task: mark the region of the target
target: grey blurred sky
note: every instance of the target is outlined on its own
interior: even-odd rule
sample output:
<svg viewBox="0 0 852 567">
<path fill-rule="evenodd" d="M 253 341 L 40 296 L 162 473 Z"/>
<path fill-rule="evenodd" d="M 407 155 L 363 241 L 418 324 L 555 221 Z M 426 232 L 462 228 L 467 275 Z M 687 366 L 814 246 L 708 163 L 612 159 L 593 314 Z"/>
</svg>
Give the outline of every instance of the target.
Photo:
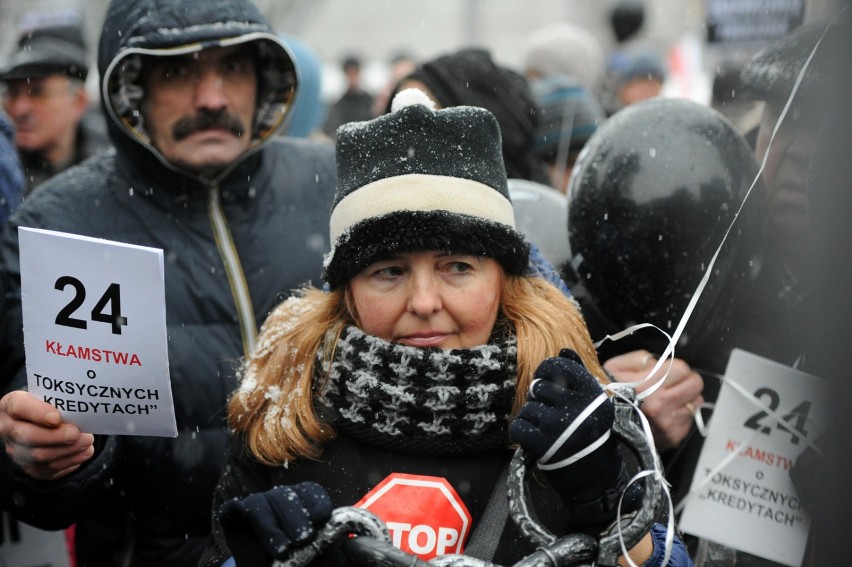
<svg viewBox="0 0 852 567">
<path fill-rule="evenodd" d="M 324 92 L 327 97 L 335 96 L 342 86 L 338 65 L 344 54 L 356 52 L 367 62 L 365 76 L 368 87 L 375 87 L 383 83 L 386 61 L 397 51 L 404 50 L 420 58 L 427 58 L 465 46 L 476 45 L 490 49 L 496 60 L 508 66 L 517 67 L 521 64 L 522 44 L 530 32 L 551 22 L 566 21 L 588 28 L 608 50 L 615 43 L 607 17 L 614 0 L 410 0 L 256 0 L 257 4 L 279 31 L 297 36 L 312 46 L 327 64 L 324 76 Z M 695 64 L 712 70 L 716 54 L 701 43 L 706 2 L 727 0 L 646 0 L 647 14 L 642 37 L 666 50 L 679 43 Z M 0 0 L 0 59 L 4 58 L 12 48 L 19 29 L 65 18 L 80 18 L 84 23 L 93 53 L 108 0 Z M 705 85 L 692 85 L 698 96 Z M 753 53 L 754 45 L 736 48 Z"/>
</svg>

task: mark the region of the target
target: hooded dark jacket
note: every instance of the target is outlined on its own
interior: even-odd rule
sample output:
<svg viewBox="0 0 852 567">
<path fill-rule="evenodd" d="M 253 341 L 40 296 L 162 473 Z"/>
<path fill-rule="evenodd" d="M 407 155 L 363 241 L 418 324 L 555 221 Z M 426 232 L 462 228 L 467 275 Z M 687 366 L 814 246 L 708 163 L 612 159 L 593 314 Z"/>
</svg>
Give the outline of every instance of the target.
<svg viewBox="0 0 852 567">
<path fill-rule="evenodd" d="M 132 565 L 195 565 L 209 535 L 211 496 L 220 473 L 229 436 L 225 422 L 227 397 L 235 385 L 233 371 L 236 361 L 252 348 L 258 323 L 291 289 L 320 276 L 323 253 L 329 249 L 327 227 L 335 175 L 332 149 L 301 140 L 273 137 L 297 91 L 292 59 L 257 9 L 246 0 L 137 0 L 115 0 L 108 10 L 98 51 L 103 103 L 115 149 L 98 155 L 50 179 L 21 206 L 3 231 L 0 276 L 5 286 L 0 354 L 0 394 L 25 385 L 17 226 L 39 227 L 163 249 L 170 377 L 179 434 L 176 439 L 136 436 L 96 436 L 96 455 L 77 471 L 56 481 L 41 482 L 30 479 L 0 451 L 0 502 L 21 520 L 46 529 L 60 529 L 77 522 L 79 533 L 94 519 L 123 535 L 118 543 L 129 551 Z M 254 46 L 258 73 L 258 104 L 250 149 L 213 178 L 206 179 L 168 163 L 151 145 L 138 115 L 140 86 L 134 82 L 143 56 L 190 53 L 226 38 Z M 111 564 L 78 539 L 78 555 L 99 558 L 77 563 L 81 566 Z"/>
</svg>

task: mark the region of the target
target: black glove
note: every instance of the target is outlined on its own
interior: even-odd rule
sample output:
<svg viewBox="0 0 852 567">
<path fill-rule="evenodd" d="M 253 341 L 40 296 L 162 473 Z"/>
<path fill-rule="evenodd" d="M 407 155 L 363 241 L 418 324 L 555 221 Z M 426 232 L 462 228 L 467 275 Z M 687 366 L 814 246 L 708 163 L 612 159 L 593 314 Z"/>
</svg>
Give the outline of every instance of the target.
<svg viewBox="0 0 852 567">
<path fill-rule="evenodd" d="M 612 426 L 614 422 L 614 408 L 609 398 L 605 398 L 576 428 L 566 439 L 560 439 L 580 414 L 603 394 L 603 389 L 585 367 L 580 357 L 571 349 L 563 349 L 559 356 L 546 359 L 537 368 L 527 401 L 509 428 L 509 436 L 534 458 L 568 509 L 568 527 L 596 534 L 615 519 L 619 496 L 627 485 L 628 477 Z M 630 496 L 622 506 L 622 513 L 636 509 L 641 498 L 641 488 L 635 483 L 640 492 L 630 491 Z M 583 456 L 576 458 L 580 452 L 588 452 Z"/>
<path fill-rule="evenodd" d="M 238 566 L 256 566 L 268 567 L 274 559 L 285 559 L 292 548 L 304 545 L 316 538 L 318 529 L 328 521 L 333 509 L 329 496 L 321 486 L 312 482 L 303 482 L 295 485 L 276 487 L 265 492 L 252 494 L 242 499 L 228 501 L 221 507 L 220 520 L 228 546 Z"/>
</svg>

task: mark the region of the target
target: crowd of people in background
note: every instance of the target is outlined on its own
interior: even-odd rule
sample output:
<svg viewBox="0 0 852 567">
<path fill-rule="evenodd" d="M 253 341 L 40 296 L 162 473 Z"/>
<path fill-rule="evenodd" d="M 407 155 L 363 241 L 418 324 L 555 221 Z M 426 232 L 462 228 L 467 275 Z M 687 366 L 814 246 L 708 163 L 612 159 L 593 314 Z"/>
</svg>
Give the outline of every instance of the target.
<svg viewBox="0 0 852 567">
<path fill-rule="evenodd" d="M 275 30 L 250 0 L 112 0 L 105 18 L 96 57 L 100 101 L 91 101 L 85 87 L 92 55 L 77 24 L 26 30 L 0 65 L 0 291 L 0 508 L 10 521 L 66 533 L 71 565 L 268 565 L 311 543 L 338 507 L 354 505 L 382 480 L 400 474 L 447 478 L 471 511 L 474 528 L 489 510 L 515 445 L 530 453 L 541 489 L 533 495 L 548 528 L 557 533 L 611 534 L 619 519 L 612 493 L 625 495 L 623 512 L 638 512 L 653 482 L 664 482 L 675 507 L 687 498 L 704 438 L 699 425 L 710 419 L 731 350 L 739 348 L 830 380 L 847 401 L 843 345 L 849 342 L 851 260 L 845 235 L 852 191 L 847 164 L 849 62 L 852 14 L 843 2 L 806 2 L 803 24 L 747 60 L 718 64 L 710 100 L 699 102 L 663 97 L 669 74 L 666 55 L 642 33 L 647 14 L 639 0 L 615 2 L 610 14 L 614 48 L 572 22 L 551 23 L 528 34 L 517 69 L 501 63 L 483 46 L 466 46 L 428 58 L 401 51 L 389 57 L 384 87 L 371 90 L 357 45 L 337 63 L 345 83 L 338 98 L 323 100 L 323 61 L 313 45 Z M 170 375 L 179 434 L 176 438 L 94 435 L 65 420 L 58 410 L 27 393 L 18 227 L 41 228 L 163 249 Z M 834 564 L 849 551 L 838 530 L 848 515 L 848 435 L 826 435 L 791 471 L 804 508 L 815 516 L 803 566 Z M 680 520 L 660 507 L 627 556 L 641 565 L 764 566 L 778 563 L 670 529 Z M 614 414 L 607 393 L 625 383 L 656 389 L 640 404 L 663 475 L 628 483 L 637 466 L 609 436 Z M 529 552 L 518 529 L 499 525 L 486 560 L 516 561 Z M 676 338 L 643 329 L 615 342 L 602 339 L 650 323 Z M 448 383 L 437 396 L 408 376 Z M 460 341 L 437 337 L 437 322 L 450 322 Z M 313 564 L 346 564 L 335 547 Z M 675 351 L 666 365 L 655 364 L 671 345 Z M 486 554 L 475 529 L 470 548 Z M 576 437 L 565 427 L 577 417 Z"/>
</svg>

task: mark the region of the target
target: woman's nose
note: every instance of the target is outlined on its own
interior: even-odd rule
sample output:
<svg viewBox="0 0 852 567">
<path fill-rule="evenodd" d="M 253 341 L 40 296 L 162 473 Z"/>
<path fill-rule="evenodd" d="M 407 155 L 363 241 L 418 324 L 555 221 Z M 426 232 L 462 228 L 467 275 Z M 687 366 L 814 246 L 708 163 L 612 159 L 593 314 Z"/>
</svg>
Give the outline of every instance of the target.
<svg viewBox="0 0 852 567">
<path fill-rule="evenodd" d="M 439 283 L 433 275 L 419 274 L 416 273 L 411 275 L 408 305 L 409 310 L 416 315 L 422 317 L 426 317 L 438 311 L 442 308 L 442 303 Z"/>
</svg>

